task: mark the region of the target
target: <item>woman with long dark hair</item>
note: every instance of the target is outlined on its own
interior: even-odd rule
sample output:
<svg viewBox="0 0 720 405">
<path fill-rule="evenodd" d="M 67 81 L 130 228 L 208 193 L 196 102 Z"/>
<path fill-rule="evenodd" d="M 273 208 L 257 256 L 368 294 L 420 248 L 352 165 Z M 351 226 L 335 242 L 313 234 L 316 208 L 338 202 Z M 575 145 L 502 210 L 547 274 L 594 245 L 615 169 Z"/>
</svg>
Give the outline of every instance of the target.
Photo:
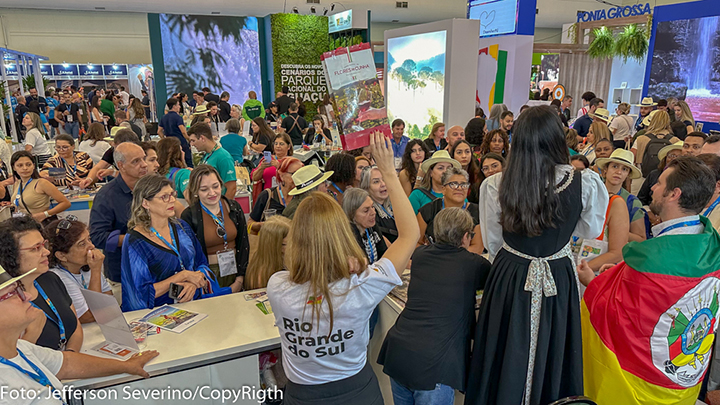
<svg viewBox="0 0 720 405">
<path fill-rule="evenodd" d="M 422 163 L 430 157 L 430 153 L 429 150 L 424 142 L 418 139 L 413 139 L 408 142 L 401 163 L 401 170 L 399 173 L 399 177 L 402 187 L 408 197 L 415 188 L 415 184 L 418 172 Z"/>
<path fill-rule="evenodd" d="M 465 140 L 460 140 L 454 144 L 450 151 L 450 156 L 459 162 L 464 170 L 468 173 L 470 186 L 467 196 L 468 201 L 477 205 L 478 199 L 479 187 L 482 181 L 480 170 L 480 165 L 478 159 L 473 155 L 471 144 Z"/>
<path fill-rule="evenodd" d="M 561 120 L 549 106 L 528 108 L 515 122 L 512 149 L 505 170 L 488 178 L 480 188 L 480 223 L 483 240 L 493 264 L 484 292 L 476 330 L 473 356 L 465 404 L 547 404 L 560 398 L 583 393 L 582 366 L 582 346 L 579 286 L 570 246 L 571 235 L 593 239 L 601 233 L 609 197 L 599 176 L 590 170 L 576 171 L 570 163 Z"/>
</svg>

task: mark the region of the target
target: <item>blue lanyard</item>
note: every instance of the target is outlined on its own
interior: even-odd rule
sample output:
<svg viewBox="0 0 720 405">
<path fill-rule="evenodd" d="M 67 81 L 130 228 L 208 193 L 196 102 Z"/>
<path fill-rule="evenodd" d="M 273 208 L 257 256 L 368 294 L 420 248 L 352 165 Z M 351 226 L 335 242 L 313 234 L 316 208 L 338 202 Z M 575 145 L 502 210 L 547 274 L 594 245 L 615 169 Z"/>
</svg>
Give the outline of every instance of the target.
<svg viewBox="0 0 720 405">
<path fill-rule="evenodd" d="M 34 285 L 51 310 L 54 314 L 58 320 L 53 319 L 47 312 L 43 311 L 48 319 L 54 323 L 56 323 L 59 329 L 60 337 L 60 344 L 59 346 L 60 350 L 64 350 L 66 343 L 67 343 L 66 332 L 63 321 L 54 305 L 37 281 L 38 280 L 34 280 Z M 30 303 L 35 307 L 42 310 L 35 303 Z"/>
<path fill-rule="evenodd" d="M 374 246 L 370 236 L 369 230 L 366 227 L 365 231 L 368 242 L 369 250 L 368 255 L 369 253 L 370 263 L 371 264 L 375 262 Z"/>
<path fill-rule="evenodd" d="M 225 231 L 224 220 L 223 221 L 224 216 L 223 211 L 222 201 L 220 201 L 220 219 L 215 215 L 206 207 L 201 202 L 200 204 L 205 213 L 207 213 L 213 220 L 217 226 L 221 228 Z M 223 232 L 222 236 L 225 244 L 227 245 L 227 232 Z"/>
<path fill-rule="evenodd" d="M 75 158 L 75 164 L 72 170 L 72 176 L 70 177 L 74 178 L 76 177 L 77 167 L 77 161 Z M 63 164 L 63 166 L 69 169 L 67 162 L 64 158 L 61 157 L 60 159 L 62 160 Z"/>
<path fill-rule="evenodd" d="M 279 195 L 282 201 L 282 205 L 285 206 L 286 206 L 286 202 L 281 188 L 282 187 L 278 186 L 277 189 Z"/>
<path fill-rule="evenodd" d="M 720 197 L 718 197 L 713 203 L 713 204 L 709 206 L 707 210 L 704 212 L 703 216 L 707 217 L 720 203 Z"/>
<path fill-rule="evenodd" d="M 172 243 L 168 242 L 164 237 L 160 235 L 154 227 L 150 228 L 151 232 L 176 254 L 179 260 L 181 269 L 186 270 L 183 262 L 182 257 L 178 249 L 173 230 L 173 226 L 169 226 L 170 228 L 170 234 Z"/>
<path fill-rule="evenodd" d="M 679 223 L 669 226 L 661 231 L 659 232 L 657 236 L 660 236 L 665 233 L 671 230 L 683 227 L 686 227 L 699 225 L 702 223 L 698 220 L 694 220 L 692 221 L 687 221 Z"/>
<path fill-rule="evenodd" d="M 344 193 L 334 182 L 330 182 L 333 187 L 341 194 L 345 194 Z"/>
<path fill-rule="evenodd" d="M 50 387 L 53 393 L 57 393 L 57 390 L 50 381 L 47 376 L 40 368 L 27 358 L 21 350 L 18 347 L 16 350 L 22 358 L 34 371 L 34 373 L 21 367 L 15 363 L 8 360 L 0 356 L 0 363 L 8 366 L 13 368 L 30 377 L 34 380 L 39 384 L 45 387 Z"/>
<path fill-rule="evenodd" d="M 394 215 L 389 213 L 385 208 L 383 205 L 378 204 L 380 207 L 385 213 L 387 215 L 392 219 L 394 219 Z"/>
<path fill-rule="evenodd" d="M 33 179 L 34 178 L 30 178 L 24 186 L 21 185 L 18 190 L 18 192 L 16 195 L 14 204 L 19 208 L 19 203 L 21 196 L 21 194 L 23 194 L 25 188 L 30 184 Z"/>
<path fill-rule="evenodd" d="M 75 274 L 71 272 L 63 266 L 61 265 L 56 266 L 69 274 L 72 278 L 74 280 L 84 289 L 88 289 L 88 283 L 86 283 L 82 270 L 80 273 L 82 282 L 77 281 L 77 278 L 75 278 Z"/>
<path fill-rule="evenodd" d="M 462 207 L 463 210 L 465 210 L 468 204 L 469 203 L 465 202 L 464 203 Z M 445 205 L 444 198 L 442 200 L 442 209 L 445 209 Z"/>
</svg>

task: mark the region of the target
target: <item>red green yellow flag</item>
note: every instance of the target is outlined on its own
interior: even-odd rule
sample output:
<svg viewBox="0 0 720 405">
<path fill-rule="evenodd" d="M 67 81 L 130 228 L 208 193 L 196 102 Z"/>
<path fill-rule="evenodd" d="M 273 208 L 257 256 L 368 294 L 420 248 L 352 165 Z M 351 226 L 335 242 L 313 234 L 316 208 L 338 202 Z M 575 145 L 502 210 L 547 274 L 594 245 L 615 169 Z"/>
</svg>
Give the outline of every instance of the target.
<svg viewBox="0 0 720 405">
<path fill-rule="evenodd" d="M 720 237 L 706 218 L 701 217 L 706 231 L 697 235 L 667 235 L 640 243 L 630 243 L 622 250 L 625 261 L 597 277 L 586 289 L 581 306 L 585 394 L 599 404 L 651 404 L 670 405 L 695 404 L 703 378 L 710 364 L 720 308 Z"/>
</svg>

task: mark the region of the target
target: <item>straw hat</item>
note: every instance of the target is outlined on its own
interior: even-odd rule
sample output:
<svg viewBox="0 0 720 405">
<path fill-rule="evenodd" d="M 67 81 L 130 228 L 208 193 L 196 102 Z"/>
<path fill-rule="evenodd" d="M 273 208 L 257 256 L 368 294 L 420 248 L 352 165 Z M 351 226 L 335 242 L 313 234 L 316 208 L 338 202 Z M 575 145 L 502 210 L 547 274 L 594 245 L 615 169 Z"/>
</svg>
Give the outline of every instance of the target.
<svg viewBox="0 0 720 405">
<path fill-rule="evenodd" d="M 205 114 L 209 113 L 209 109 L 204 105 L 200 105 L 196 107 L 194 112 L 193 115 L 198 115 Z"/>
<path fill-rule="evenodd" d="M 324 173 L 315 165 L 307 165 L 296 171 L 292 176 L 293 181 L 295 184 L 295 188 L 291 190 L 288 194 L 292 196 L 301 194 L 314 188 L 325 181 L 333 175 L 334 171 L 328 171 Z"/>
<path fill-rule="evenodd" d="M 664 147 L 659 151 L 658 156 L 659 160 L 662 161 L 667 155 L 670 151 L 677 150 L 682 150 L 683 148 L 684 143 L 683 141 L 679 141 L 675 143 Z"/>
<path fill-rule="evenodd" d="M 641 107 L 653 107 L 658 105 L 657 103 L 653 102 L 653 98 L 651 97 L 647 97 L 643 98 L 640 104 L 636 105 L 636 106 Z"/>
<path fill-rule="evenodd" d="M 626 166 L 632 170 L 629 176 L 630 179 L 634 179 L 642 177 L 642 173 L 633 163 L 634 158 L 634 154 L 630 151 L 623 149 L 615 149 L 609 158 L 598 158 L 596 161 L 596 165 L 601 169 L 605 170 L 605 169 L 609 163 L 618 163 Z"/>
<path fill-rule="evenodd" d="M 29 275 L 33 274 L 36 270 L 36 268 L 29 271 L 17 277 L 13 277 L 8 273 L 5 270 L 1 265 L 0 267 L 0 290 L 1 290 L 24 278 Z"/>
<path fill-rule="evenodd" d="M 660 110 L 654 110 L 643 119 L 642 124 L 643 126 L 647 127 L 649 126 L 652 119 L 658 112 Z"/>
<path fill-rule="evenodd" d="M 421 166 L 421 170 L 425 173 L 428 173 L 430 167 L 437 163 L 443 162 L 452 164 L 456 169 L 461 169 L 462 167 L 458 161 L 450 157 L 449 152 L 445 150 L 441 150 L 435 152 L 430 159 L 424 161 Z"/>
<path fill-rule="evenodd" d="M 601 120 L 607 123 L 609 121 L 610 117 L 610 112 L 606 109 L 602 108 L 598 108 L 594 113 L 590 113 L 588 114 L 591 118 L 595 118 L 596 119 Z"/>
<path fill-rule="evenodd" d="M 110 135 L 103 138 L 106 141 L 114 141 L 114 139 L 118 132 L 122 129 L 124 129 L 124 127 L 120 126 L 115 126 L 111 128 Z"/>
</svg>

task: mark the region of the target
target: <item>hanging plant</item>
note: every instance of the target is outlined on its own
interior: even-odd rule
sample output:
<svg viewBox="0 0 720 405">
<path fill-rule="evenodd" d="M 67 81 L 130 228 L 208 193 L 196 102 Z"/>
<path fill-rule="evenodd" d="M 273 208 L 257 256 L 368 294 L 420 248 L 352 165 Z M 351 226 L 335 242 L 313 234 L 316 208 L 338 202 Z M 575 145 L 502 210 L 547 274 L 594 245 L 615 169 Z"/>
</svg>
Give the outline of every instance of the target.
<svg viewBox="0 0 720 405">
<path fill-rule="evenodd" d="M 638 28 L 637 24 L 630 24 L 616 37 L 614 48 L 614 54 L 617 56 L 622 57 L 624 62 L 628 62 L 628 59 L 633 59 L 640 62 L 645 58 L 649 46 L 645 31 Z"/>
<path fill-rule="evenodd" d="M 653 17 L 651 13 L 647 17 L 647 21 L 645 27 L 645 35 L 648 40 L 651 38 L 653 21 Z"/>
<path fill-rule="evenodd" d="M 587 53 L 591 58 L 612 58 L 615 45 L 615 40 L 611 31 L 606 27 L 605 26 L 593 30 L 593 35 L 595 38 L 590 44 Z"/>
</svg>

